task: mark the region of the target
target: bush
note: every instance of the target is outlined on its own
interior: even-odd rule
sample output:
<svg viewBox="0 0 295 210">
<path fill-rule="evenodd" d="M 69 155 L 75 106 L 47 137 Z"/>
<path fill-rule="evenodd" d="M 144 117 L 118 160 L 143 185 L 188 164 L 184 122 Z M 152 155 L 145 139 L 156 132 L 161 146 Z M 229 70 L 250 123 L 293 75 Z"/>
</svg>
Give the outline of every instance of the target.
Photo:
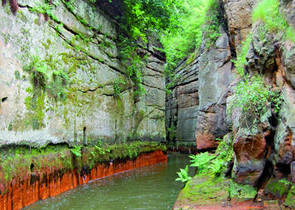
<svg viewBox="0 0 295 210">
<path fill-rule="evenodd" d="M 294 29 L 290 26 L 288 24 L 282 13 L 281 13 L 279 8 L 280 6 L 280 1 L 278 0 L 262 0 L 256 7 L 253 11 L 252 16 L 253 22 L 260 21 L 262 21 L 265 25 L 267 30 L 274 33 L 283 32 L 286 39 L 291 41 L 295 41 L 295 33 Z"/>
<path fill-rule="evenodd" d="M 230 105 L 230 111 L 234 108 L 241 108 L 243 113 L 247 116 L 253 117 L 258 120 L 261 116 L 265 114 L 272 105 L 276 113 L 279 111 L 282 100 L 279 92 L 275 91 L 272 91 L 270 86 L 266 85 L 265 84 L 262 77 L 260 75 L 256 75 L 252 77 L 247 76 L 236 86 L 234 98 Z"/>
<path fill-rule="evenodd" d="M 166 30 L 161 38 L 161 41 L 164 47 L 166 54 L 168 66 L 170 70 L 176 67 L 176 66 L 182 59 L 186 57 L 201 45 L 203 33 L 207 34 L 209 42 L 207 43 L 207 47 L 214 42 L 219 35 L 218 30 L 219 30 L 218 15 L 217 8 L 218 10 L 218 1 L 214 0 L 198 0 L 188 1 L 184 0 L 182 10 L 172 16 L 178 17 L 178 20 L 172 21 L 170 27 Z"/>
</svg>

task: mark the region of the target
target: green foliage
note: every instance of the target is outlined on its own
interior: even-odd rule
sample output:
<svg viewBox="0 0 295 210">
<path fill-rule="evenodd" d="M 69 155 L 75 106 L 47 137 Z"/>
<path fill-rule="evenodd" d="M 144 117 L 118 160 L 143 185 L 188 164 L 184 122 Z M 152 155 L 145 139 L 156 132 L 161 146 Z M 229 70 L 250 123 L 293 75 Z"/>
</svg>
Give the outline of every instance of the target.
<svg viewBox="0 0 295 210">
<path fill-rule="evenodd" d="M 53 174 L 56 170 L 60 173 L 70 170 L 76 169 L 79 171 L 83 165 L 84 166 L 90 169 L 99 163 L 107 162 L 117 160 L 135 159 L 140 154 L 158 150 L 167 151 L 165 146 L 155 142 L 144 142 L 136 141 L 126 144 L 122 144 L 104 145 L 100 144 L 93 146 L 89 146 L 83 147 L 83 153 L 81 152 L 82 148 L 81 146 L 77 146 L 70 148 L 66 145 L 51 145 L 41 148 L 36 148 L 25 146 L 14 146 L 2 148 L 0 150 L 0 168 L 1 174 L 0 179 L 0 183 L 9 183 L 13 178 L 17 178 L 21 180 L 30 176 L 31 173 L 37 174 L 41 177 L 49 172 Z"/>
<path fill-rule="evenodd" d="M 177 177 L 175 181 L 179 181 L 185 183 L 191 180 L 193 178 L 188 175 L 189 171 L 188 165 L 184 168 L 186 169 L 181 169 L 179 170 L 181 171 L 177 172 L 178 178 Z"/>
<path fill-rule="evenodd" d="M 179 5 L 180 0 L 151 0 L 147 1 L 139 0 L 124 0 L 124 14 L 121 18 L 121 20 L 124 24 L 121 25 L 121 29 L 133 40 L 137 40 L 140 39 L 147 42 L 147 34 L 154 31 L 158 32 L 168 27 L 171 20 L 171 15 L 174 10 L 176 5 Z"/>
<path fill-rule="evenodd" d="M 272 179 L 269 181 L 265 188 L 271 194 L 279 198 L 282 198 L 287 196 L 288 192 L 290 189 L 292 185 L 292 182 L 289 181 L 285 178 L 278 180 Z"/>
<path fill-rule="evenodd" d="M 134 97 L 136 98 L 141 96 L 145 94 L 145 89 L 142 83 L 142 72 L 144 68 L 144 64 L 145 59 L 139 55 L 137 42 L 125 38 L 121 36 L 120 37 L 120 41 L 119 45 L 120 51 L 120 55 L 122 62 L 125 66 L 127 68 L 127 72 L 126 72 L 128 76 L 132 81 L 134 85 Z"/>
<path fill-rule="evenodd" d="M 218 0 L 209 0 L 208 3 L 206 10 L 206 16 L 205 14 L 206 21 L 202 29 L 205 39 L 205 47 L 209 48 L 209 47 L 213 45 L 217 39 L 221 35 L 219 31 L 219 30 L 223 23 L 219 20 L 221 20 L 219 8 L 219 4 Z"/>
<path fill-rule="evenodd" d="M 50 3 L 42 3 L 38 2 L 34 7 L 28 9 L 32 12 L 34 12 L 38 14 L 52 14 L 53 6 L 53 5 L 48 4 Z"/>
<path fill-rule="evenodd" d="M 25 123 L 28 125 L 31 124 L 33 129 L 39 129 L 44 126 L 43 122 L 45 115 L 43 111 L 45 107 L 45 101 L 44 103 L 45 98 L 45 94 L 43 93 L 37 96 L 31 88 L 29 88 L 25 91 L 31 95 L 25 98 L 25 103 L 26 107 L 29 112 L 27 114 L 27 118 Z"/>
<path fill-rule="evenodd" d="M 0 182 L 3 183 L 8 182 L 17 177 L 20 179 L 25 178 L 22 176 L 27 176 L 31 173 L 36 172 L 41 176 L 45 172 L 49 170 L 52 171 L 56 169 L 63 169 L 65 170 L 74 168 L 73 167 L 70 154 L 66 146 L 59 145 L 57 146 L 48 146 L 44 148 L 33 148 L 24 146 L 20 146 L 2 149 L 0 155 L 0 165 L 1 171 L 4 176 L 4 180 L 1 180 L 2 177 L 0 177 Z"/>
<path fill-rule="evenodd" d="M 42 91 L 44 91 L 46 88 L 46 84 L 47 76 L 46 74 L 48 70 L 48 67 L 43 60 L 42 60 L 37 56 L 32 56 L 31 62 L 27 65 L 26 64 L 23 68 L 24 71 L 29 73 L 30 75 L 30 79 L 34 89 L 32 90 L 38 95 L 40 95 Z"/>
<path fill-rule="evenodd" d="M 113 84 L 114 94 L 115 97 L 120 97 L 122 92 L 124 91 L 125 87 L 126 84 L 127 86 L 127 82 L 122 78 L 118 78 L 116 79 L 115 79 Z"/>
<path fill-rule="evenodd" d="M 227 144 L 225 140 L 225 139 L 221 141 L 220 141 L 219 145 L 215 153 L 216 154 L 210 154 L 207 152 L 201 153 L 196 155 L 192 155 L 190 156 L 191 160 L 191 165 L 189 166 L 196 167 L 197 167 L 197 172 L 200 174 L 212 174 L 216 176 L 220 176 L 226 169 L 227 164 L 233 157 L 233 150 L 231 144 Z"/>
<path fill-rule="evenodd" d="M 254 187 L 253 187 L 249 185 L 242 185 L 235 182 L 231 179 L 230 182 L 228 189 L 229 198 L 245 198 L 249 199 L 250 198 L 254 198 L 256 196 L 257 192 Z"/>
<path fill-rule="evenodd" d="M 32 56 L 29 63 L 23 67 L 23 70 L 29 74 L 29 78 L 32 85 L 32 87 L 27 88 L 26 91 L 28 95 L 25 100 L 25 104 L 28 111 L 26 118 L 26 125 L 32 125 L 33 129 L 38 129 L 43 127 L 43 120 L 46 115 L 42 112 L 45 108 L 45 99 L 47 95 L 49 99 L 53 99 L 55 102 L 60 101 L 65 101 L 67 94 L 68 79 L 69 80 L 67 73 L 60 67 L 60 61 L 54 59 L 52 55 L 47 55 L 45 59 L 41 59 L 40 57 L 36 56 Z M 50 44 L 50 41 L 46 41 L 49 42 L 44 44 L 45 48 Z"/>
<path fill-rule="evenodd" d="M 284 206 L 286 206 L 290 208 L 290 209 L 294 209 L 295 207 L 295 186 L 293 185 L 292 185 L 290 190 L 289 191 L 284 203 Z"/>
<path fill-rule="evenodd" d="M 280 3 L 278 0 L 263 0 L 258 3 L 256 7 L 252 13 L 252 19 L 253 23 L 260 21 L 264 23 L 263 30 L 259 29 L 258 34 L 259 32 L 259 37 L 262 41 L 264 38 L 264 33 L 283 33 L 285 39 L 295 42 L 295 30 L 290 26 L 288 24 L 284 17 L 281 13 L 279 9 Z M 233 61 L 240 76 L 244 76 L 244 68 L 247 64 L 246 58 L 252 39 L 252 34 L 249 34 L 246 40 L 243 42 L 242 47 L 238 52 L 237 59 Z"/>
<path fill-rule="evenodd" d="M 207 173 L 208 165 L 213 158 L 214 160 L 215 156 L 212 154 L 207 153 L 209 152 L 205 152 L 195 155 L 190 155 L 191 161 L 191 165 L 189 166 L 196 167 L 197 167 L 198 172 L 206 171 Z"/>
<path fill-rule="evenodd" d="M 174 14 L 173 12 L 174 20 L 170 25 L 170 27 L 166 30 L 161 38 L 161 42 L 163 43 L 165 52 L 166 52 L 168 66 L 166 67 L 170 70 L 174 69 L 178 63 L 190 53 L 191 53 L 201 45 L 202 40 L 202 36 L 204 33 L 206 40 L 206 47 L 211 46 L 216 40 L 220 36 L 219 31 L 218 8 L 218 1 L 214 0 L 192 0 L 194 1 L 182 0 L 182 6 L 178 8 Z"/>
<path fill-rule="evenodd" d="M 168 133 L 169 137 L 168 135 L 169 140 L 172 140 L 176 138 L 176 126 L 173 124 L 172 126 L 167 128 Z"/>
<path fill-rule="evenodd" d="M 75 146 L 75 147 L 70 149 L 71 153 L 77 157 L 81 157 L 81 146 Z"/>
<path fill-rule="evenodd" d="M 272 105 L 276 113 L 279 111 L 282 100 L 281 95 L 280 97 L 280 92 L 276 91 L 272 91 L 270 86 L 265 85 L 263 78 L 259 74 L 251 77 L 247 76 L 236 86 L 234 98 L 230 105 L 230 111 L 234 108 L 241 108 L 245 116 L 250 116 L 254 118 L 254 122 L 260 119 L 261 116 L 265 114 Z"/>
<path fill-rule="evenodd" d="M 96 145 L 93 147 L 84 147 L 83 151 L 83 164 L 88 166 L 90 168 L 99 163 L 111 161 L 121 159 L 119 160 L 134 159 L 140 154 L 153 151 L 158 150 L 166 151 L 166 146 L 164 145 L 159 144 L 155 142 L 149 142 L 133 141 L 135 142 L 127 143 L 116 144 L 110 145 L 106 144 L 104 145 L 100 144 Z"/>
<path fill-rule="evenodd" d="M 53 98 L 57 101 L 61 101 L 65 100 L 66 96 L 66 92 L 65 88 L 67 87 L 69 78 L 65 70 L 60 67 L 59 63 L 52 55 L 48 55 L 45 60 L 37 56 L 32 56 L 31 60 L 29 64 L 24 66 L 23 69 L 24 71 L 29 73 L 31 82 L 33 87 L 32 92 L 33 90 L 33 98 L 36 94 L 38 97 L 42 93 L 47 93 L 49 97 Z"/>
<path fill-rule="evenodd" d="M 237 59 L 232 61 L 234 62 L 234 63 L 238 73 L 240 76 L 244 76 L 244 66 L 247 65 L 248 61 L 247 63 L 246 57 L 250 46 L 250 44 L 252 40 L 252 34 L 250 33 L 247 37 L 247 39 L 242 43 L 242 47 L 241 48 L 238 52 L 237 55 Z"/>
<path fill-rule="evenodd" d="M 287 24 L 283 16 L 280 12 L 279 10 L 280 2 L 277 0 L 264 0 L 260 2 L 259 2 L 255 9 L 253 11 L 252 16 L 253 22 L 255 22 L 259 20 L 264 22 L 267 28 L 271 31 L 272 31 L 276 32 L 280 30 L 284 30 L 287 26 Z"/>
<path fill-rule="evenodd" d="M 143 47 L 138 45 L 147 43 L 149 36 L 154 36 L 151 34 L 159 34 L 169 26 L 173 19 L 172 15 L 178 5 L 181 5 L 181 0 L 151 0 L 147 1 L 139 0 L 124 0 L 122 9 L 125 13 L 117 19 L 120 23 L 121 36 L 119 38 L 119 42 L 120 56 L 127 70 L 127 74 L 132 81 L 134 86 L 134 98 L 136 99 L 146 93 L 142 81 L 142 73 L 145 64 L 144 59 L 145 61 L 144 55 L 140 55 L 139 49 Z M 111 5 L 112 1 L 110 1 Z"/>
<path fill-rule="evenodd" d="M 284 33 L 286 39 L 294 42 L 295 40 L 295 32 L 291 25 L 290 27 L 283 15 L 280 11 L 280 1 L 278 0 L 261 0 L 263 1 L 259 2 L 255 9 L 253 11 L 252 16 L 253 22 L 260 21 L 264 23 L 266 27 L 269 32 L 277 33 L 282 32 Z"/>
</svg>

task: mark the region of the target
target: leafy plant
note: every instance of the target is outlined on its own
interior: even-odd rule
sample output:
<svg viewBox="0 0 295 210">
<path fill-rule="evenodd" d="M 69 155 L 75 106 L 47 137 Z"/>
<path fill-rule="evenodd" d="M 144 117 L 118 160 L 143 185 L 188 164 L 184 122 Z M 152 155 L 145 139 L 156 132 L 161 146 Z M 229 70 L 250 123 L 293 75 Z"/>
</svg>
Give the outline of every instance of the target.
<svg viewBox="0 0 295 210">
<path fill-rule="evenodd" d="M 179 181 L 185 183 L 191 180 L 193 178 L 191 177 L 190 177 L 188 173 L 189 171 L 188 165 L 184 168 L 186 169 L 181 169 L 179 170 L 181 171 L 177 172 L 178 178 L 177 177 L 175 181 Z"/>
<path fill-rule="evenodd" d="M 144 58 L 139 55 L 138 51 L 138 47 L 137 43 L 129 39 L 127 39 L 122 36 L 120 36 L 120 40 L 121 40 L 119 44 L 120 51 L 120 55 L 122 62 L 125 66 L 127 70 L 127 74 L 130 79 L 132 80 L 134 89 L 134 98 L 136 98 L 145 94 L 145 89 L 142 83 L 142 71 L 144 68 Z"/>
<path fill-rule="evenodd" d="M 244 66 L 248 64 L 247 60 L 246 59 L 247 54 L 249 50 L 250 44 L 252 40 L 252 34 L 250 33 L 247 37 L 247 38 L 242 44 L 242 46 L 240 50 L 238 51 L 236 60 L 233 60 L 234 63 L 238 73 L 240 76 L 244 76 Z"/>
<path fill-rule="evenodd" d="M 280 97 L 280 92 L 276 91 L 272 91 L 270 86 L 267 86 L 264 82 L 263 78 L 259 74 L 251 77 L 247 76 L 236 86 L 234 98 L 230 105 L 230 111 L 234 108 L 241 108 L 243 113 L 248 116 L 250 116 L 257 120 L 263 115 L 264 115 L 269 108 L 273 106 L 274 110 L 276 113 L 279 111 L 282 100 L 281 95 Z"/>
<path fill-rule="evenodd" d="M 74 156 L 75 155 L 77 157 L 81 157 L 81 146 L 73 146 L 75 147 L 70 149 L 70 150 Z"/>
<path fill-rule="evenodd" d="M 285 36 L 285 38 L 294 42 L 295 42 L 295 32 L 291 25 L 290 27 L 283 15 L 280 11 L 280 1 L 278 0 L 262 0 L 262 1 L 258 3 L 256 7 L 253 11 L 252 16 L 253 22 L 260 21 L 262 21 L 265 25 L 268 31 L 271 32 L 276 33 L 283 32 Z"/>
<path fill-rule="evenodd" d="M 208 168 L 208 164 L 209 164 L 211 160 L 215 158 L 214 155 L 207 153 L 209 152 L 203 152 L 205 153 L 201 153 L 196 155 L 192 155 L 188 156 L 191 158 L 191 165 L 189 166 L 196 167 L 197 167 L 199 173 L 200 172 L 201 172 L 210 168 Z"/>
<path fill-rule="evenodd" d="M 125 80 L 121 78 L 116 78 L 118 79 L 115 79 L 113 84 L 114 94 L 115 97 L 119 97 L 123 91 L 125 87 L 123 87 L 127 84 Z"/>
<path fill-rule="evenodd" d="M 206 47 L 210 46 L 215 42 L 216 38 L 220 36 L 219 32 L 218 7 L 219 6 L 218 1 L 214 0 L 193 0 L 191 1 L 185 0 L 182 1 L 182 7 L 178 6 L 177 11 L 172 15 L 174 18 L 170 24 L 169 28 L 165 30 L 161 38 L 161 41 L 163 44 L 167 59 L 167 67 L 169 71 L 173 70 L 180 61 L 186 57 L 196 49 L 198 49 L 202 42 L 202 36 L 204 33 L 206 42 Z"/>
<path fill-rule="evenodd" d="M 233 150 L 231 144 L 228 144 L 225 140 L 221 140 L 215 154 L 211 154 L 207 152 L 202 153 L 195 155 L 190 155 L 191 161 L 191 167 L 196 167 L 197 169 L 197 173 L 202 174 L 212 174 L 216 176 L 220 176 L 226 169 L 226 166 L 229 161 L 233 158 Z"/>
</svg>

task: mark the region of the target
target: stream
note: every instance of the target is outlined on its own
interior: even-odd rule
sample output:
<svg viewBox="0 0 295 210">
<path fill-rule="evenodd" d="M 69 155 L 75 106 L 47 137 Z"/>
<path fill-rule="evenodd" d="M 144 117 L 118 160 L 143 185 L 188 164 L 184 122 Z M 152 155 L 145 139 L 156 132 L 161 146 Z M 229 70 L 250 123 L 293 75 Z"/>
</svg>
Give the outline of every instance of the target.
<svg viewBox="0 0 295 210">
<path fill-rule="evenodd" d="M 161 163 L 154 165 L 124 172 L 101 179 L 92 181 L 85 185 L 79 186 L 74 189 L 52 198 L 37 202 L 30 206 L 25 208 L 25 210 L 105 210 L 138 209 L 146 210 L 153 209 L 157 210 L 172 209 L 174 203 L 182 187 L 182 183 L 176 182 L 175 180 L 177 176 L 176 172 L 190 162 L 189 161 L 188 155 L 186 155 L 175 153 L 168 153 L 168 163 Z"/>
</svg>

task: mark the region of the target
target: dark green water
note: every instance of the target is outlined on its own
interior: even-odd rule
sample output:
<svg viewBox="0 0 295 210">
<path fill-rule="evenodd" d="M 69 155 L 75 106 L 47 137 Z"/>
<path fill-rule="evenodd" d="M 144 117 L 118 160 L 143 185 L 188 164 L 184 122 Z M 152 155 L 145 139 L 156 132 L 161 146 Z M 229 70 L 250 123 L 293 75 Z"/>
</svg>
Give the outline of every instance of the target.
<svg viewBox="0 0 295 210">
<path fill-rule="evenodd" d="M 103 179 L 92 181 L 86 185 L 80 186 L 59 196 L 42 201 L 40 201 L 24 209 L 27 210 L 107 210 L 138 209 L 147 210 L 153 209 L 158 210 L 171 209 L 183 184 L 174 181 L 177 177 L 176 173 L 179 169 L 184 167 L 189 162 L 188 155 L 174 154 L 168 154 L 168 163 L 162 163 L 117 174 Z"/>
</svg>

